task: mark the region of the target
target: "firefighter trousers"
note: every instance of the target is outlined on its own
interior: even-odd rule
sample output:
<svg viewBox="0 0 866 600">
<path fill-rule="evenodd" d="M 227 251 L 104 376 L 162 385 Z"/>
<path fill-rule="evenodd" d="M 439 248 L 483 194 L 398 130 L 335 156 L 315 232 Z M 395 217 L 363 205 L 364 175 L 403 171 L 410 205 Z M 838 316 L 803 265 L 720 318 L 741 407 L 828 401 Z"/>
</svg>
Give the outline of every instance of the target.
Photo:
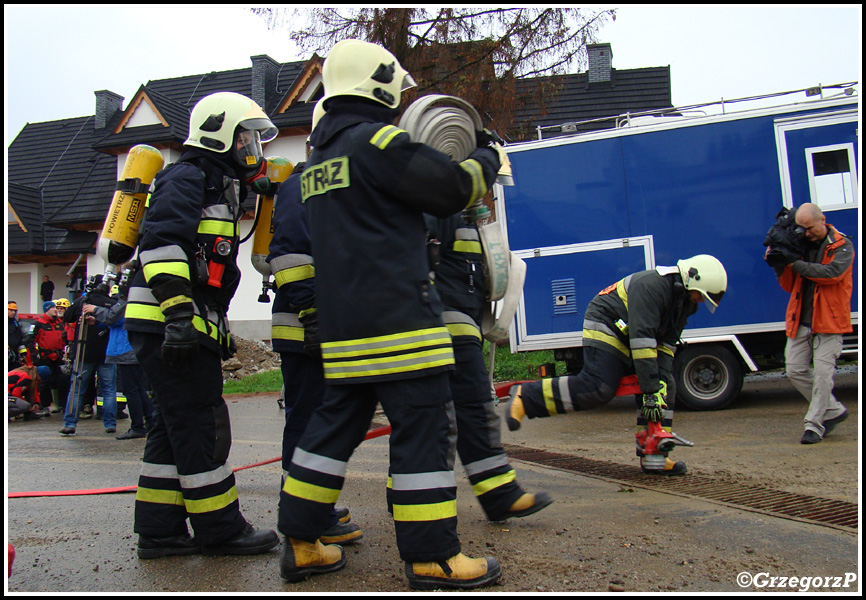
<svg viewBox="0 0 866 600">
<path fill-rule="evenodd" d="M 279 504 L 279 529 L 285 536 L 313 542 L 326 530 L 330 514 L 344 485 L 348 460 L 366 435 L 378 402 L 383 407 L 391 426 L 390 451 L 396 539 L 401 559 L 410 562 L 445 560 L 461 552 L 457 534 L 456 485 L 454 470 L 454 451 L 456 440 L 456 429 L 447 372 L 433 375 L 396 381 L 342 385 L 327 384 L 323 402 L 313 415 L 294 453 Z"/>
<path fill-rule="evenodd" d="M 516 481 L 516 474 L 501 444 L 500 422 L 494 406 L 489 379 L 480 338 L 460 335 L 453 337 L 456 370 L 448 374 L 455 409 L 458 432 L 457 451 L 475 494 L 489 520 L 497 521 L 504 517 L 510 508 L 522 495 L 523 491 Z"/>
<path fill-rule="evenodd" d="M 615 397 L 621 378 L 634 373 L 634 369 L 617 356 L 616 350 L 609 352 L 593 346 L 585 346 L 583 350 L 584 358 L 584 366 L 579 374 L 572 376 L 558 377 L 522 384 L 521 395 L 527 417 L 534 418 L 547 417 L 574 411 L 590 410 L 601 407 Z M 667 409 L 661 425 L 668 431 L 671 429 L 676 392 L 672 381 L 668 381 Z M 635 398 L 638 410 L 637 419 L 637 431 L 645 429 L 647 425 L 646 419 L 641 416 L 642 397 L 639 393 Z"/>
<path fill-rule="evenodd" d="M 285 416 L 282 443 L 282 461 L 283 475 L 281 480 L 280 497 L 287 493 L 282 489 L 286 479 L 289 475 L 291 460 L 298 443 L 315 410 L 322 404 L 326 388 L 322 363 L 314 359 L 305 353 L 287 352 L 280 352 L 281 372 L 284 386 Z M 336 511 L 332 510 L 328 524 L 328 528 L 337 523 Z"/>
<path fill-rule="evenodd" d="M 135 533 L 155 537 L 180 535 L 187 532 L 186 519 L 188 518 L 198 541 L 207 545 L 221 543 L 241 533 L 246 523 L 240 511 L 233 472 L 226 462 L 231 446 L 231 433 L 228 409 L 222 395 L 222 376 L 221 361 L 218 354 L 202 347 L 192 360 L 181 368 L 168 365 L 161 360 L 162 335 L 130 331 L 128 337 L 137 359 L 151 384 L 154 395 L 153 426 L 147 437 L 135 501 Z"/>
</svg>

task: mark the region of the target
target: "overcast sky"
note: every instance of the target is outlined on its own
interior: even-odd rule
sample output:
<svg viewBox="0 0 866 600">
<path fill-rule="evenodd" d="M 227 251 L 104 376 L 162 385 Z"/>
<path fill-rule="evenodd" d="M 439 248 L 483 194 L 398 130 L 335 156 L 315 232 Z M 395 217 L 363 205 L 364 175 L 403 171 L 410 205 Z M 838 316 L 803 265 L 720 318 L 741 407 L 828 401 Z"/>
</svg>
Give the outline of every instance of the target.
<svg viewBox="0 0 866 600">
<path fill-rule="evenodd" d="M 249 56 L 266 54 L 281 62 L 305 59 L 282 32 L 268 32 L 262 21 L 238 5 L 209 4 L 200 6 L 104 5 L 51 6 L 52 5 L 4 5 L 5 25 L 5 123 L 7 147 L 26 123 L 93 115 L 96 90 L 108 89 L 125 97 L 124 109 L 140 85 L 150 80 L 251 67 Z M 683 105 L 861 80 L 862 10 L 859 5 L 790 6 L 624 5 L 618 12 L 617 20 L 603 27 L 599 41 L 612 43 L 613 68 L 624 69 L 671 65 L 673 105 Z"/>
</svg>

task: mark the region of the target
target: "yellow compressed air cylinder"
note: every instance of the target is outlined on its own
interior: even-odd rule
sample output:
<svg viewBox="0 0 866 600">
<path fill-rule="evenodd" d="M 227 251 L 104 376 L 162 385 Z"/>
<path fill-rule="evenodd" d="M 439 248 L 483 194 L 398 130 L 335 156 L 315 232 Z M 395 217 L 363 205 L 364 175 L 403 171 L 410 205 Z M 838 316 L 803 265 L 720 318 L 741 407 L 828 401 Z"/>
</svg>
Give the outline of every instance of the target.
<svg viewBox="0 0 866 600">
<path fill-rule="evenodd" d="M 263 290 L 259 298 L 259 302 L 269 302 L 267 293 L 269 279 L 271 274 L 270 267 L 266 260 L 269 253 L 269 247 L 274 231 L 273 219 L 274 207 L 274 196 L 264 196 L 259 203 L 256 228 L 253 237 L 251 255 L 252 266 L 263 276 Z M 267 164 L 267 175 L 272 183 L 283 183 L 291 174 L 294 167 L 293 163 L 285 158 L 277 156 L 266 158 Z"/>
<path fill-rule="evenodd" d="M 160 151 L 148 145 L 141 144 L 131 148 L 118 183 L 100 238 L 97 249 L 100 257 L 108 264 L 119 265 L 131 259 L 134 255 L 138 242 L 140 221 L 144 213 L 150 186 L 158 172 L 163 168 L 164 160 Z"/>
</svg>

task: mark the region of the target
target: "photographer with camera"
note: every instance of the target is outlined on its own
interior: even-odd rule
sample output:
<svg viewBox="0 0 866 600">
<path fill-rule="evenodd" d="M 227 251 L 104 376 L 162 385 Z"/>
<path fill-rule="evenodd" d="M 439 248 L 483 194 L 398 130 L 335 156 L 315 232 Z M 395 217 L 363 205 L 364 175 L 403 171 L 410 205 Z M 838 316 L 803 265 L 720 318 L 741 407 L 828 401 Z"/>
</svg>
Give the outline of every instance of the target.
<svg viewBox="0 0 866 600">
<path fill-rule="evenodd" d="M 73 356 L 72 379 L 64 416 L 64 427 L 58 432 L 64 435 L 74 435 L 79 417 L 79 411 L 94 371 L 97 375 L 103 398 L 103 406 L 102 415 L 106 433 L 114 433 L 116 429 L 116 365 L 106 363 L 106 351 L 109 339 L 109 331 L 107 326 L 96 321 L 91 313 L 95 307 L 110 308 L 114 303 L 109 296 L 101 275 L 96 275 L 89 281 L 84 294 L 67 309 L 63 319 L 68 323 L 76 323 L 75 338 L 71 344 Z"/>
<path fill-rule="evenodd" d="M 791 294 L 786 313 L 786 328 L 787 342 L 785 352 L 786 372 L 793 385 L 810 403 L 804 422 L 805 431 L 800 441 L 804 444 L 816 444 L 848 416 L 848 411 L 833 395 L 835 367 L 843 347 L 842 334 L 852 332 L 851 314 L 854 250 L 852 242 L 827 222 L 819 206 L 806 202 L 796 210 L 792 237 L 805 237 L 804 253 L 800 256 L 789 252 L 779 261 L 778 243 L 772 243 L 770 229 L 765 260 L 773 267 L 782 288 Z"/>
</svg>

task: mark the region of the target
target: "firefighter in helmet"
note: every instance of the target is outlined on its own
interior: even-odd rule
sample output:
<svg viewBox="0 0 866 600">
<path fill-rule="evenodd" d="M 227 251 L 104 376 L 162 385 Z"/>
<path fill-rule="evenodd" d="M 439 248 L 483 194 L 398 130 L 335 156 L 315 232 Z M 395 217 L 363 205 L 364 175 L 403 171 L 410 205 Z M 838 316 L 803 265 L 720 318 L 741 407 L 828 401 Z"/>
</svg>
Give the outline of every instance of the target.
<svg viewBox="0 0 866 600">
<path fill-rule="evenodd" d="M 675 267 L 661 267 L 632 274 L 601 291 L 589 304 L 585 314 L 583 337 L 584 367 L 578 375 L 532 382 L 513 387 L 506 419 L 510 431 L 519 429 L 523 418 L 547 417 L 572 411 L 593 409 L 607 403 L 614 397 L 621 379 L 628 374 L 637 374 L 641 392 L 636 398 L 639 406 L 637 425 L 639 431 L 646 429 L 648 421 L 660 422 L 667 432 L 671 430 L 675 396 L 672 374 L 675 348 L 689 317 L 695 313 L 702 302 L 714 314 L 727 288 L 727 274 L 720 261 L 711 255 L 698 255 L 678 261 Z M 681 461 L 673 462 L 663 453 L 651 457 L 638 448 L 641 466 L 645 473 L 665 475 L 683 475 L 687 466 Z"/>
<path fill-rule="evenodd" d="M 155 392 L 153 426 L 147 438 L 135 502 L 135 532 L 139 534 L 137 555 L 143 559 L 202 553 L 212 555 L 265 553 L 280 542 L 275 532 L 256 530 L 241 514 L 233 471 L 226 463 L 231 445 L 229 413 L 222 395 L 221 361 L 235 353 L 226 317 L 229 303 L 239 284 L 240 271 L 236 264 L 242 206 L 247 195 L 268 190 L 262 144 L 274 138 L 278 131 L 260 107 L 252 100 L 237 93 L 219 92 L 200 99 L 191 112 L 189 132 L 181 158 L 158 173 L 139 241 L 141 268 L 135 275 L 129 289 L 125 328 L 137 359 Z M 187 518 L 195 534 L 189 536 Z"/>
<path fill-rule="evenodd" d="M 300 181 L 309 221 L 315 270 L 315 308 L 299 316 L 309 340 L 320 338 L 326 389 L 322 404 L 314 413 L 294 452 L 280 504 L 279 529 L 285 536 L 280 575 L 288 581 L 300 581 L 310 575 L 338 570 L 347 562 L 342 547 L 318 541 L 343 486 L 348 459 L 364 437 L 379 402 L 392 424 L 390 461 L 393 510 L 398 549 L 411 587 L 421 589 L 479 587 L 499 578 L 500 566 L 494 558 L 472 559 L 462 554 L 456 527 L 456 483 L 454 475 L 454 412 L 447 375 L 454 363 L 450 337 L 441 317 L 442 305 L 429 277 L 423 212 L 445 217 L 481 200 L 493 182 L 500 164 L 496 151 L 488 147 L 489 136 L 478 135 L 478 146 L 464 162 L 452 162 L 447 155 L 410 140 L 407 133 L 391 124 L 398 114 L 402 91 L 415 83 L 392 54 L 376 44 L 346 39 L 332 47 L 323 68 L 325 114 L 311 135 L 312 152 Z"/>
</svg>

